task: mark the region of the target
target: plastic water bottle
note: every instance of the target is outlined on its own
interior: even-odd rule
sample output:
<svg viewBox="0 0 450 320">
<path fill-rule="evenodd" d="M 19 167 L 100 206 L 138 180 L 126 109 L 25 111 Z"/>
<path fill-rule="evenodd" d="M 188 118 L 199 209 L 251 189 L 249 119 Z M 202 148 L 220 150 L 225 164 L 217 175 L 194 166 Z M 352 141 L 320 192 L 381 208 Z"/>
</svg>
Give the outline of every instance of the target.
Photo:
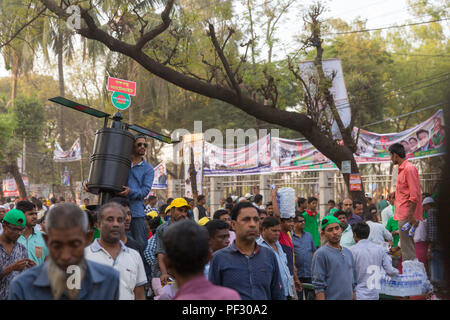
<svg viewBox="0 0 450 320">
<path fill-rule="evenodd" d="M 411 226 L 408 221 L 407 223 L 406 223 L 402 226 L 401 231 L 403 231 L 403 232 L 409 229 Z"/>
<path fill-rule="evenodd" d="M 412 226 L 408 234 L 409 237 L 415 236 L 414 235 L 416 228 L 413 226 Z"/>
</svg>

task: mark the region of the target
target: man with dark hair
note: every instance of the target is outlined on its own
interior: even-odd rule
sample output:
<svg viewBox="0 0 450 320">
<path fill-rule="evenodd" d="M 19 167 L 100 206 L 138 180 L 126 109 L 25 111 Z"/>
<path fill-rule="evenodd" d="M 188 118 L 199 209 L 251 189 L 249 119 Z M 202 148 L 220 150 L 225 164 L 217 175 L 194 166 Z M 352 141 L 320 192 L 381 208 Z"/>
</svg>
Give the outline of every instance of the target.
<svg viewBox="0 0 450 320">
<path fill-rule="evenodd" d="M 230 243 L 230 233 L 229 235 L 230 226 L 228 223 L 222 220 L 215 219 L 206 223 L 205 226 L 209 234 L 209 245 L 213 253 L 228 246 Z"/>
<path fill-rule="evenodd" d="M 51 209 L 56 205 L 58 201 L 56 197 L 52 197 L 50 200 L 50 202 L 51 204 L 49 209 Z"/>
<path fill-rule="evenodd" d="M 321 222 L 321 234 L 326 240 L 326 244 L 317 250 L 313 256 L 312 269 L 312 281 L 315 291 L 317 300 L 355 300 L 356 274 L 354 259 L 350 250 L 340 246 L 340 242 L 342 229 L 337 218 L 333 216 L 325 216 Z"/>
<path fill-rule="evenodd" d="M 269 249 L 260 246 L 255 242 L 258 237 L 259 221 L 258 211 L 250 202 L 241 202 L 233 208 L 232 215 L 232 226 L 236 233 L 236 240 L 230 246 L 215 252 L 210 263 L 209 279 L 213 284 L 227 287 L 236 290 L 244 300 L 284 300 L 285 296 L 282 288 L 279 268 L 275 254 Z"/>
<path fill-rule="evenodd" d="M 353 211 L 352 215 L 348 219 L 348 224 L 351 225 L 358 222 L 363 222 L 363 215 L 364 209 L 362 201 L 356 200 L 354 201 L 353 202 Z M 345 201 L 347 200 L 344 200 L 344 207 L 345 205 Z"/>
<path fill-rule="evenodd" d="M 389 150 L 393 164 L 398 166 L 398 172 L 395 196 L 395 203 L 394 220 L 398 221 L 400 232 L 400 244 L 402 251 L 402 261 L 413 260 L 416 258 L 415 249 L 415 245 L 412 237 L 409 237 L 409 230 L 412 226 L 417 227 L 419 221 L 423 220 L 423 213 L 419 175 L 416 167 L 405 158 L 405 153 L 403 145 L 397 143 L 390 145 Z M 407 223 L 409 223 L 409 227 L 402 231 L 403 226 Z"/>
<path fill-rule="evenodd" d="M 145 212 L 146 214 L 152 211 L 154 211 L 159 212 L 156 203 L 157 205 L 157 197 L 152 195 L 147 198 L 148 203 L 145 208 Z"/>
<path fill-rule="evenodd" d="M 225 210 L 229 213 L 227 214 L 231 214 L 231 212 L 233 208 L 233 204 L 231 203 L 226 203 L 225 206 Z"/>
<path fill-rule="evenodd" d="M 172 300 L 240 300 L 239 294 L 234 290 L 211 284 L 203 275 L 204 268 L 210 256 L 210 248 L 208 242 L 208 232 L 202 227 L 198 225 L 193 221 L 187 219 L 176 224 L 172 224 L 166 231 L 163 237 L 163 242 L 166 249 L 166 255 L 164 256 L 165 264 L 170 272 L 174 277 L 179 288 Z M 215 220 L 209 222 L 219 223 L 222 221 Z"/>
<path fill-rule="evenodd" d="M 197 222 L 204 217 L 206 217 L 208 216 L 206 208 L 204 206 L 206 203 L 206 199 L 204 195 L 199 195 L 197 198 L 197 206 L 193 209 L 194 219 Z"/>
<path fill-rule="evenodd" d="M 347 248 L 355 244 L 353 237 L 352 227 L 348 224 L 347 217 L 347 215 L 345 211 L 338 211 L 334 213 L 334 217 L 336 217 L 339 221 L 340 225 L 342 229 L 342 233 L 340 243 L 341 246 Z"/>
<path fill-rule="evenodd" d="M 329 200 L 327 204 L 328 206 L 328 214 L 330 215 L 332 215 L 339 210 L 336 208 L 336 204 L 334 200 Z"/>
<path fill-rule="evenodd" d="M 230 234 L 229 240 L 231 244 L 235 239 L 235 233 L 232 229 L 231 231 L 231 218 L 229 213 L 225 210 L 217 210 L 214 214 L 213 219 L 216 220 L 221 220 L 225 222 L 229 225 L 229 236 Z"/>
<path fill-rule="evenodd" d="M 368 240 L 373 242 L 374 243 L 379 245 L 384 246 L 387 241 L 391 246 L 392 244 L 393 238 L 391 234 L 382 224 L 377 222 L 377 216 L 371 212 L 366 212 L 365 216 L 365 220 L 366 224 L 370 227 L 370 233 L 368 237 Z"/>
<path fill-rule="evenodd" d="M 124 209 L 126 214 L 124 221 L 124 231 L 120 239 L 123 243 L 126 246 L 137 251 L 141 257 L 142 261 L 143 261 L 144 267 L 148 282 L 151 278 L 151 269 L 144 256 L 144 247 L 130 236 L 130 226 L 132 217 L 130 207 L 129 201 L 125 198 L 118 197 L 114 197 L 108 202 L 114 202 L 120 204 Z"/>
<path fill-rule="evenodd" d="M 422 129 L 421 129 L 416 132 L 416 135 L 419 141 L 418 143 L 419 149 L 416 151 L 427 151 L 433 148 L 431 147 L 430 146 L 430 139 L 428 130 Z"/>
<path fill-rule="evenodd" d="M 10 209 L 5 215 L 2 221 L 3 232 L 0 236 L 0 300 L 6 300 L 9 294 L 11 281 L 24 270 L 37 264 L 32 260 L 28 258 L 27 251 L 25 247 L 17 241 L 19 237 L 26 227 L 26 218 L 23 212 L 17 209 Z"/>
<path fill-rule="evenodd" d="M 54 207 L 46 215 L 46 233 L 44 237 L 49 249 L 49 255 L 45 263 L 26 271 L 11 282 L 9 300 L 65 300 L 69 299 L 90 300 L 117 300 L 119 296 L 119 273 L 111 267 L 96 263 L 87 259 L 84 254 L 85 248 L 93 234 L 89 232 L 87 214 L 73 203 L 65 203 Z M 79 275 L 74 283 L 74 275 Z"/>
<path fill-rule="evenodd" d="M 357 278 L 356 295 L 357 300 L 379 300 L 379 283 L 375 283 L 380 277 L 373 277 L 374 273 L 378 276 L 383 268 L 386 274 L 392 277 L 398 275 L 399 273 L 397 269 L 393 268 L 391 258 L 383 247 L 372 242 L 368 238 L 371 231 L 369 225 L 364 222 L 358 222 L 352 226 L 354 240 L 356 244 L 350 248 L 355 264 Z"/>
<path fill-rule="evenodd" d="M 298 209 L 297 207 L 297 212 L 300 212 L 301 214 L 305 213 L 308 206 L 307 199 L 303 198 L 304 197 L 299 197 L 297 201 Z"/>
<path fill-rule="evenodd" d="M 308 205 L 308 207 L 304 213 L 303 212 L 303 216 L 305 219 L 305 231 L 310 233 L 313 237 L 316 247 L 320 247 L 321 243 L 320 241 L 320 237 L 318 229 L 318 226 L 320 217 L 317 212 L 316 209 L 318 201 L 318 199 L 314 197 L 309 197 L 307 201 Z"/>
<path fill-rule="evenodd" d="M 294 221 L 294 232 L 292 238 L 293 243 L 294 247 L 295 259 L 295 264 L 297 271 L 297 276 L 299 280 L 302 284 L 307 283 L 311 284 L 312 278 L 311 270 L 312 266 L 312 258 L 314 253 L 316 249 L 312 235 L 308 232 L 304 231 L 305 227 L 305 219 L 301 213 L 297 211 Z M 303 291 L 305 291 L 305 296 L 306 300 L 313 300 L 314 292 L 309 289 L 304 289 L 302 290 L 298 290 L 297 294 L 299 300 L 303 300 Z"/>
<path fill-rule="evenodd" d="M 259 209 L 261 209 L 263 200 L 263 196 L 260 194 L 256 194 L 254 197 L 254 202 L 253 202 L 255 206 Z"/>
<path fill-rule="evenodd" d="M 83 201 L 83 204 L 79 207 L 83 210 L 86 210 L 87 209 L 87 205 L 88 207 L 90 202 L 89 198 L 85 198 Z"/>
<path fill-rule="evenodd" d="M 100 223 L 101 234 L 100 239 L 96 239 L 90 246 L 85 249 L 85 254 L 86 258 L 92 261 L 113 267 L 120 272 L 120 300 L 145 300 L 145 295 L 144 286 L 147 282 L 147 279 L 142 259 L 137 251 L 126 246 L 120 239 L 125 232 L 124 225 L 126 214 L 124 207 L 115 202 L 110 202 L 103 205 L 98 211 L 98 219 Z"/>
<path fill-rule="evenodd" d="M 268 216 L 273 216 L 273 206 L 272 201 L 269 201 L 266 205 L 266 209 L 265 209 Z"/>
<path fill-rule="evenodd" d="M 285 253 L 280 244 L 278 240 L 281 230 L 281 228 L 279 220 L 273 217 L 267 217 L 261 224 L 261 235 L 256 241 L 258 245 L 263 246 L 267 248 L 272 250 L 275 254 L 277 258 L 278 265 L 280 272 L 282 285 L 284 290 L 284 294 L 287 300 L 293 300 L 294 295 L 293 291 L 294 285 L 293 278 L 288 266 L 288 261 Z"/>
<path fill-rule="evenodd" d="M 18 210 L 24 212 L 26 219 L 26 226 L 23 234 L 19 237 L 17 241 L 23 245 L 27 250 L 28 257 L 32 260 L 38 265 L 43 264 L 48 254 L 48 249 L 45 243 L 45 241 L 42 235 L 42 232 L 33 230 L 37 223 L 37 212 L 35 206 L 32 202 L 26 201 L 19 201 L 16 206 Z"/>
</svg>

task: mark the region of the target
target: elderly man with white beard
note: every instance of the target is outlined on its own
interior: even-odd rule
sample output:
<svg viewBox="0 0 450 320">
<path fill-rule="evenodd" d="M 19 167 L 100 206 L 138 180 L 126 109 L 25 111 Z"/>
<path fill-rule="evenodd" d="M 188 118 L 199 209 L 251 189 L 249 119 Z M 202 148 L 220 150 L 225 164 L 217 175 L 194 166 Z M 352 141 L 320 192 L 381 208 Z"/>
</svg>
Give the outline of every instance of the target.
<svg viewBox="0 0 450 320">
<path fill-rule="evenodd" d="M 54 206 L 48 213 L 45 221 L 47 233 L 43 235 L 49 250 L 49 256 L 45 263 L 26 271 L 12 281 L 9 294 L 9 300 L 117 300 L 119 296 L 119 272 L 110 267 L 84 259 L 84 249 L 92 237 L 92 231 L 88 231 L 88 215 L 75 204 L 71 203 L 62 203 Z"/>
</svg>

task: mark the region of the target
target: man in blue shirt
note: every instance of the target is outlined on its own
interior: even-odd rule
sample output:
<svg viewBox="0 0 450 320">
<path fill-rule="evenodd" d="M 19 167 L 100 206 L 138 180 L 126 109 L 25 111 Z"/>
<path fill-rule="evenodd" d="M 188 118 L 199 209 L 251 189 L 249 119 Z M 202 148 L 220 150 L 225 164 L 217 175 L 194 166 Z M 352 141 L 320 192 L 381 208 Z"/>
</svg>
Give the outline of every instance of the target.
<svg viewBox="0 0 450 320">
<path fill-rule="evenodd" d="M 250 202 L 241 202 L 232 209 L 232 226 L 236 233 L 236 238 L 233 244 L 214 253 L 213 257 L 210 263 L 209 279 L 213 284 L 230 288 L 236 290 L 240 295 L 243 300 L 285 300 L 286 298 L 281 281 L 279 268 L 276 256 L 270 249 L 257 245 L 256 240 L 259 235 L 259 218 L 258 211 Z"/>
<path fill-rule="evenodd" d="M 145 153 L 148 146 L 145 136 L 137 136 L 134 143 L 134 147 L 132 157 L 132 163 L 128 179 L 128 186 L 123 186 L 124 190 L 117 195 L 127 197 L 130 203 L 130 207 L 132 215 L 132 219 L 130 229 L 132 237 L 144 247 L 147 245 L 148 237 L 145 220 L 145 207 L 144 200 L 151 190 L 154 178 L 154 170 L 152 166 L 144 160 Z"/>
<path fill-rule="evenodd" d="M 45 263 L 24 272 L 15 278 L 11 283 L 8 298 L 12 300 L 73 300 L 77 299 L 84 300 L 117 300 L 119 296 L 119 273 L 111 267 L 89 261 L 84 258 L 84 249 L 92 237 L 92 231 L 89 231 L 87 214 L 74 203 L 65 203 L 54 207 L 48 212 L 46 219 L 46 226 L 47 234 L 43 235 L 49 249 L 49 256 Z"/>
<path fill-rule="evenodd" d="M 312 269 L 312 281 L 315 291 L 317 300 L 356 300 L 356 295 L 355 290 L 357 279 L 355 264 L 351 251 L 349 249 L 340 246 L 340 242 L 342 231 L 339 221 L 335 216 L 325 216 L 321 222 L 321 236 L 327 240 L 327 243 L 318 249 L 313 256 Z"/>
<path fill-rule="evenodd" d="M 295 261 L 295 265 L 297 269 L 297 275 L 301 283 L 306 283 L 311 284 L 312 280 L 312 274 L 311 272 L 313 255 L 317 248 L 316 247 L 312 235 L 308 232 L 304 231 L 305 225 L 305 219 L 301 212 L 296 212 L 294 220 L 294 231 L 292 239 L 294 247 Z M 307 300 L 313 299 L 315 293 L 307 289 L 302 290 L 297 292 L 298 298 L 299 300 L 303 300 L 303 290 L 305 291 L 305 296 Z"/>
</svg>

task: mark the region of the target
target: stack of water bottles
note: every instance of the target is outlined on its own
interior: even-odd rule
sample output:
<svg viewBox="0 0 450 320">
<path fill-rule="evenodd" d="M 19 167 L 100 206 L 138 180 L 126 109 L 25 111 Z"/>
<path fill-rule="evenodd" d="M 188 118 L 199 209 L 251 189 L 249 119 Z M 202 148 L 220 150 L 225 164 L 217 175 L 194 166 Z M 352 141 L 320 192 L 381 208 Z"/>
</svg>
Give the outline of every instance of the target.
<svg viewBox="0 0 450 320">
<path fill-rule="evenodd" d="M 432 289 L 431 285 L 427 277 L 424 265 L 416 259 L 414 260 L 404 261 L 402 264 L 403 270 L 403 274 L 400 274 L 394 277 L 391 277 L 385 274 L 380 278 L 381 289 L 380 293 L 393 296 L 399 296 L 403 297 L 421 295 L 431 291 Z"/>
<path fill-rule="evenodd" d="M 283 218 L 290 218 L 295 217 L 295 191 L 293 188 L 287 187 L 283 187 L 278 189 L 277 196 L 277 201 L 280 212 L 280 217 Z M 273 184 L 272 186 L 272 190 L 274 188 Z"/>
</svg>

